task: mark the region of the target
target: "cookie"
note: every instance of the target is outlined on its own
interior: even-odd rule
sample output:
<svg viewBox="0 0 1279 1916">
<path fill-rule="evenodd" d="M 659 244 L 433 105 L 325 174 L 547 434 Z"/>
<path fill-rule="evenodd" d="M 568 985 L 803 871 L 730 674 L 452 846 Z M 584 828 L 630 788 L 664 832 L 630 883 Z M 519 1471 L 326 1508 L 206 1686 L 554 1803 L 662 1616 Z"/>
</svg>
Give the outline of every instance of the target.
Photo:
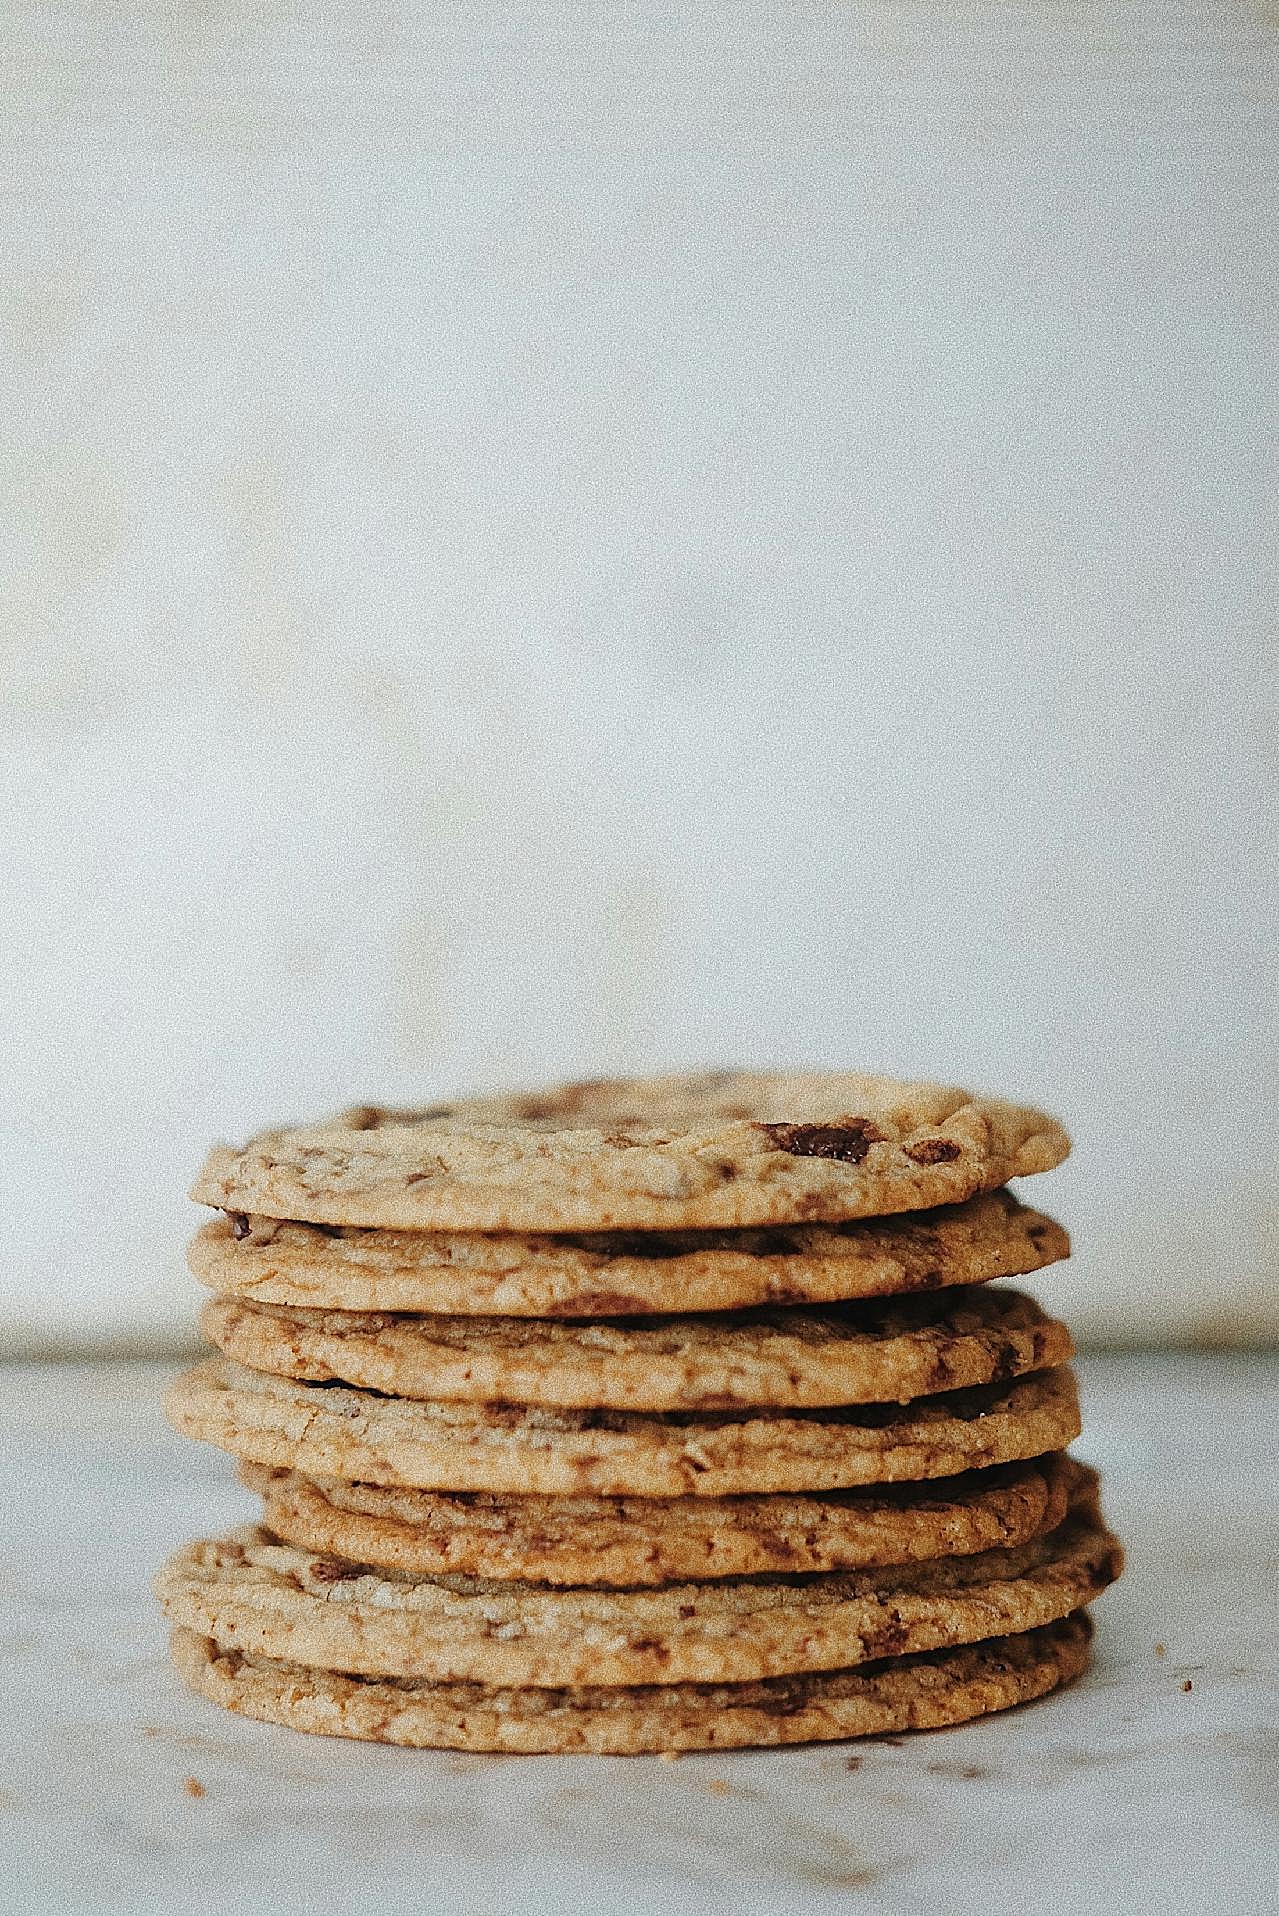
<svg viewBox="0 0 1279 1916">
<path fill-rule="evenodd" d="M 863 1665 L 859 1669 L 735 1684 L 657 1684 L 643 1688 L 581 1688 L 577 1690 L 487 1690 L 480 1685 L 346 1677 L 221 1649 L 208 1637 L 182 1629 L 172 1632 L 172 1659 L 190 1690 L 241 1715 L 319 1736 L 344 1736 L 416 1749 L 472 1749 L 522 1755 L 643 1755 L 664 1749 L 749 1749 L 752 1745 L 823 1744 L 851 1736 L 889 1736 L 901 1730 L 938 1730 L 1045 1696 L 1088 1670 L 1091 1623 L 1085 1610 L 1054 1624 L 963 1648 Z"/>
<path fill-rule="evenodd" d="M 552 1317 L 595 1317 L 828 1302 L 965 1285 L 1028 1274 L 1069 1255 L 1069 1239 L 1061 1226 L 1001 1190 L 928 1211 L 834 1225 L 779 1226 L 764 1230 L 548 1235 L 421 1231 L 313 1225 L 259 1216 L 218 1217 L 200 1228 L 188 1251 L 193 1274 L 212 1291 L 268 1303 L 324 1308 Z"/>
<path fill-rule="evenodd" d="M 1019 1547 L 922 1564 L 810 1578 L 778 1577 L 674 1585 L 644 1590 L 548 1589 L 527 1583 L 397 1577 L 300 1550 L 253 1526 L 179 1550 L 157 1576 L 155 1590 L 170 1621 L 248 1654 L 354 1674 L 470 1681 L 504 1687 L 740 1682 L 819 1669 L 847 1668 L 882 1657 L 921 1652 L 1039 1627 L 1091 1602 L 1120 1571 L 1119 1550 L 1092 1507 L 1076 1510 L 1057 1531 Z"/>
<path fill-rule="evenodd" d="M 712 1496 L 834 1489 L 947 1475 L 1064 1449 L 1079 1433 L 1076 1383 L 1068 1369 L 1040 1372 L 1017 1382 L 940 1395 L 905 1407 L 875 1406 L 786 1414 L 767 1412 L 663 1414 L 558 1410 L 404 1400 L 353 1389 L 293 1382 L 213 1357 L 182 1374 L 167 1393 L 166 1410 L 180 1432 L 220 1445 L 245 1461 L 296 1470 L 305 1475 L 439 1490 L 561 1495 Z"/>
<path fill-rule="evenodd" d="M 173 1632 L 171 1655 L 190 1689 L 238 1714 L 308 1732 L 416 1747 L 486 1752 L 627 1754 L 782 1745 L 941 1728 L 1031 1701 L 1080 1676 L 1088 1667 L 1091 1624 L 1085 1612 L 1039 1629 L 970 1646 L 869 1664 L 852 1671 L 817 1673 L 738 1685 L 497 1689 L 474 1685 L 353 1677 L 251 1657 L 182 1627 Z"/>
<path fill-rule="evenodd" d="M 441 1493 L 329 1480 L 317 1483 L 294 1472 L 242 1464 L 240 1478 L 263 1496 L 266 1528 L 303 1550 L 410 1575 L 454 1575 L 549 1584 L 641 1587 L 694 1579 L 867 1568 L 1014 1547 L 1057 1527 L 1090 1473 L 1060 1452 L 1044 1458 L 917 1486 L 810 1496 L 635 1498 L 547 1497 Z"/>
<path fill-rule="evenodd" d="M 1036 1111 L 947 1087 L 863 1075 L 719 1072 L 693 1077 L 598 1081 L 541 1092 L 402 1113 L 365 1106 L 322 1124 L 266 1132 L 239 1150 L 221 1146 L 210 1155 L 191 1195 L 218 1209 L 321 1223 L 406 1229 L 557 1232 L 628 1228 L 714 1228 L 847 1220 L 953 1203 L 1062 1162 L 1070 1143 L 1058 1123 Z"/>
<path fill-rule="evenodd" d="M 747 1406 L 802 1408 L 898 1401 L 1007 1379 L 1067 1362 L 1074 1352 L 1067 1327 L 1015 1290 L 961 1291 L 832 1307 L 666 1318 L 636 1324 L 314 1311 L 218 1297 L 205 1306 L 200 1325 L 209 1341 L 246 1367 L 316 1383 L 337 1380 L 392 1396 L 449 1401 L 648 1411 L 700 1410 Z"/>
</svg>

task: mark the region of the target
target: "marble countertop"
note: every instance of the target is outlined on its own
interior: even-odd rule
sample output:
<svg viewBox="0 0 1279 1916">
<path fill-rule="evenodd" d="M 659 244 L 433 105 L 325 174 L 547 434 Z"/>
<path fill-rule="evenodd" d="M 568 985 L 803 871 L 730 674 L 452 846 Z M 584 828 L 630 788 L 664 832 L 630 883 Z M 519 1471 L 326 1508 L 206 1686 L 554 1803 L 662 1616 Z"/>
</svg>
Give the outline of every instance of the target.
<svg viewBox="0 0 1279 1916">
<path fill-rule="evenodd" d="M 28 1911 L 416 1911 L 528 1913 L 867 1912 L 867 1916 L 1105 1910 L 1259 1914 L 1279 1909 L 1279 1357 L 1095 1355 L 1083 1364 L 1088 1435 L 1078 1449 L 1106 1472 L 1108 1513 L 1130 1549 L 1128 1576 L 1100 1602 L 1096 1670 L 1072 1691 L 999 1719 L 906 1741 L 661 1759 L 487 1758 L 326 1742 L 239 1720 L 185 1694 L 170 1671 L 147 1577 L 173 1545 L 251 1513 L 226 1458 L 171 1434 L 157 1408 L 168 1366 L 117 1362 L 8 1366 L 2 1395 L 4 1767 L 0 1780 L 0 1908 Z"/>
</svg>

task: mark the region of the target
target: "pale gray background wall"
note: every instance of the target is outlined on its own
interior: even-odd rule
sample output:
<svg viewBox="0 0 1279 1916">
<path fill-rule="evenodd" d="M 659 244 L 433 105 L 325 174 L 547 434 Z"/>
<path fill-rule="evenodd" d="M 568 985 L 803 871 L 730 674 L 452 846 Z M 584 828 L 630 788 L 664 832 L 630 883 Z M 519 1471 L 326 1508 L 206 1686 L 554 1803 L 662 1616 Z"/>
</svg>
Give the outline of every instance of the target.
<svg viewBox="0 0 1279 1916">
<path fill-rule="evenodd" d="M 1276 1331 L 1276 371 L 1279 18 L 1270 6 L 1096 5 L 99 6 L 76 0 L 6 13 L 0 265 L 4 409 L 0 638 L 3 1339 L 10 1346 L 171 1338 L 190 1324 L 183 1189 L 209 1138 L 367 1095 L 410 1099 L 469 1082 L 727 1058 L 870 1064 L 967 1080 L 1043 1101 L 1073 1123 L 1078 1155 L 1041 1192 L 1077 1229 L 1075 1265 L 1042 1287 L 1094 1335 L 1264 1336 Z"/>
</svg>

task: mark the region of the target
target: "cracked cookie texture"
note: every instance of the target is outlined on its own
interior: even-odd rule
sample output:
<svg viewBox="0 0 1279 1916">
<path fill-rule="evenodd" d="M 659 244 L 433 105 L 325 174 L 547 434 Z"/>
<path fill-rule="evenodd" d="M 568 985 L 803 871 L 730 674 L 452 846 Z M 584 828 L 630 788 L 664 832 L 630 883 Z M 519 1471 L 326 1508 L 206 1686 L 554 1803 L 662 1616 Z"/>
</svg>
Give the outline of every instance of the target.
<svg viewBox="0 0 1279 1916">
<path fill-rule="evenodd" d="M 1007 1185 L 1062 1163 L 1070 1142 L 1057 1121 L 1030 1107 L 945 1085 L 857 1073 L 724 1070 L 642 1079 L 595 1079 L 414 1109 L 356 1106 L 322 1122 L 284 1125 L 210 1152 L 191 1195 L 212 1210 L 189 1247 L 190 1269 L 209 1294 L 200 1324 L 215 1353 L 174 1380 L 165 1405 L 177 1430 L 230 1452 L 263 1520 L 177 1551 L 155 1580 L 179 1672 L 191 1688 L 232 1711 L 309 1732 L 420 1747 L 503 1752 L 665 1752 L 808 1742 L 952 1725 L 1041 1696 L 1087 1669 L 1092 1603 L 1122 1570 L 1122 1550 L 1101 1517 L 1098 1476 L 1066 1453 L 1081 1427 L 1069 1329 L 1007 1281 L 1069 1256 L 1067 1233 Z"/>
<path fill-rule="evenodd" d="M 1010 1383 L 945 1394 L 901 1406 L 861 1406 L 792 1413 L 758 1410 L 674 1414 L 570 1410 L 402 1399 L 341 1386 L 308 1384 L 260 1373 L 224 1358 L 212 1358 L 180 1375 L 165 1400 L 170 1419 L 181 1432 L 216 1444 L 248 1462 L 300 1470 L 306 1475 L 439 1490 L 527 1494 L 679 1497 L 824 1490 L 944 1476 L 1059 1450 L 1079 1433 L 1078 1393 L 1070 1368 L 1041 1372 Z"/>
<path fill-rule="evenodd" d="M 829 1307 L 658 1319 L 632 1324 L 313 1311 L 223 1298 L 208 1303 L 200 1324 L 208 1340 L 243 1365 L 276 1375 L 322 1382 L 335 1380 L 405 1398 L 593 1409 L 678 1411 L 743 1406 L 798 1408 L 896 1401 L 1002 1380 L 1065 1363 L 1074 1353 L 1068 1330 L 1025 1295 L 1001 1288 Z"/>
<path fill-rule="evenodd" d="M 518 1689 L 406 1679 L 364 1678 L 269 1660 L 219 1646 L 212 1638 L 181 1626 L 173 1632 L 173 1654 L 179 1673 L 192 1689 L 235 1713 L 313 1733 L 417 1747 L 528 1754 L 585 1753 L 624 1755 L 795 1744 L 947 1727 L 1028 1702 L 1080 1677 L 1088 1666 L 1092 1621 L 1081 1611 L 1052 1625 L 968 1646 L 828 1672 L 731 1685 L 596 1686 Z"/>
<path fill-rule="evenodd" d="M 262 1496 L 267 1529 L 304 1550 L 412 1575 L 463 1575 L 567 1585 L 642 1587 L 695 1579 L 828 1571 L 921 1561 L 1019 1545 L 1059 1525 L 1085 1473 L 1083 1467 L 1060 1453 L 927 1483 L 837 1493 L 653 1499 L 443 1493 L 333 1480 L 313 1481 L 292 1470 L 242 1464 L 241 1479 Z"/>
<path fill-rule="evenodd" d="M 681 1583 L 646 1590 L 559 1589 L 508 1581 L 392 1576 L 338 1559 L 313 1557 L 256 1526 L 181 1550 L 162 1570 L 155 1586 L 170 1620 L 247 1653 L 354 1674 L 474 1681 L 513 1687 L 740 1681 L 857 1664 L 1025 1630 L 1059 1619 L 1094 1599 L 1119 1572 L 1119 1547 L 1100 1522 L 1094 1498 L 1083 1500 L 1057 1531 L 1018 1547 L 925 1563 L 837 1575 Z"/>
<path fill-rule="evenodd" d="M 926 1211 L 826 1225 L 804 1224 L 751 1229 L 544 1234 L 406 1230 L 311 1224 L 256 1215 L 219 1216 L 200 1227 L 188 1251 L 192 1272 L 210 1291 L 264 1303 L 348 1310 L 588 1318 L 824 1303 L 939 1289 L 1029 1274 L 1069 1255 L 1069 1238 L 1060 1225 L 1001 1190 Z"/>
<path fill-rule="evenodd" d="M 840 1221 L 906 1212 L 959 1201 L 1061 1163 L 1070 1145 L 1057 1121 L 1032 1109 L 950 1087 L 859 1074 L 728 1071 L 670 1078 L 590 1081 L 529 1093 L 406 1112 L 363 1106 L 325 1123 L 267 1131 L 240 1148 L 219 1147 L 211 1153 L 191 1193 L 198 1201 L 226 1211 L 327 1224 L 416 1229 L 559 1232 L 638 1228 L 711 1228 Z"/>
</svg>

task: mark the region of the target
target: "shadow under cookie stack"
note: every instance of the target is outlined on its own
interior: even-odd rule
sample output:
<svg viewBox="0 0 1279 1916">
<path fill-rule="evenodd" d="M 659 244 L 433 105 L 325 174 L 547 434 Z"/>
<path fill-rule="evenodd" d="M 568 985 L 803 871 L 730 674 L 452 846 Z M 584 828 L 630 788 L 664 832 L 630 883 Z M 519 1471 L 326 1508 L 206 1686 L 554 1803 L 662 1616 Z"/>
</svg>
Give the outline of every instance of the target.
<svg viewBox="0 0 1279 1916">
<path fill-rule="evenodd" d="M 190 1264 L 212 1293 L 201 1326 L 218 1353 L 177 1380 L 166 1406 L 178 1430 L 228 1449 L 263 1502 L 263 1523 L 179 1551 L 157 1578 L 179 1670 L 193 1689 L 236 1712 L 312 1732 L 468 1751 L 639 1753 L 815 1741 L 949 1725 L 1040 1697 L 1087 1667 L 1091 1602 L 1120 1571 L 1121 1551 L 1099 1516 L 1096 1475 L 1065 1454 L 1080 1427 L 1069 1331 L 1022 1293 L 987 1281 L 1024 1275 L 1069 1254 L 1065 1232 L 1003 1189 L 1010 1178 L 1053 1168 L 1069 1150 L 1061 1127 L 1034 1111 L 944 1088 L 854 1075 L 723 1074 L 590 1084 L 409 1114 L 365 1109 L 212 1152 L 192 1195 L 222 1212 L 196 1234 Z"/>
</svg>

